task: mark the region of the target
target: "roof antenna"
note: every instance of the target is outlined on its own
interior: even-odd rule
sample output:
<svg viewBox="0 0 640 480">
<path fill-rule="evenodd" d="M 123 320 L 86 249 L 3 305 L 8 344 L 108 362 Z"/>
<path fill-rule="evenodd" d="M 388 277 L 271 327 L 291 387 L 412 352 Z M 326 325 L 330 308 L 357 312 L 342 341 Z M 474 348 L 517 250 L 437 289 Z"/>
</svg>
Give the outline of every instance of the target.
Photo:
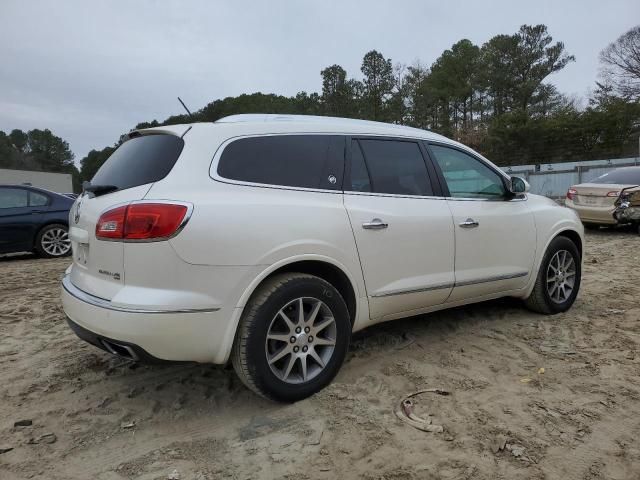
<svg viewBox="0 0 640 480">
<path fill-rule="evenodd" d="M 191 117 L 193 116 L 191 112 L 189 110 L 185 104 L 181 99 L 180 97 L 177 97 L 179 101 L 183 107 L 186 111 L 189 116 Z"/>
</svg>

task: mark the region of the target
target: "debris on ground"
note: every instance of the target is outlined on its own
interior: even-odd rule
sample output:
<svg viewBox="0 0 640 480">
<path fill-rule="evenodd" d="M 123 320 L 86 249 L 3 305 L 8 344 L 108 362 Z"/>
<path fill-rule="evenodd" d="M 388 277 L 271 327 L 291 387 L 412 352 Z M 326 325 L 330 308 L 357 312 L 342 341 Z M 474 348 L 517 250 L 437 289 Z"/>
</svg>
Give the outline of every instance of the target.
<svg viewBox="0 0 640 480">
<path fill-rule="evenodd" d="M 52 444 L 56 442 L 57 440 L 57 436 L 53 433 L 46 433 L 36 438 L 30 438 L 27 443 L 28 444 L 32 445 L 41 444 Z"/>
<path fill-rule="evenodd" d="M 414 414 L 414 404 L 411 398 L 424 393 L 433 393 L 444 396 L 449 395 L 449 392 L 442 389 L 433 388 L 431 389 L 424 389 L 411 394 L 405 397 L 400 403 L 399 407 L 395 412 L 398 417 L 402 420 L 415 428 L 426 432 L 441 433 L 445 430 L 442 425 L 434 425 L 432 422 L 432 414 L 428 414 L 426 419 Z"/>
<path fill-rule="evenodd" d="M 545 373 L 545 369 L 544 367 L 540 367 L 538 370 L 538 374 L 543 374 Z"/>
<path fill-rule="evenodd" d="M 135 421 L 131 421 L 129 422 L 125 422 L 121 423 L 120 427 L 123 429 L 130 429 L 135 427 L 136 426 L 136 422 Z"/>
<path fill-rule="evenodd" d="M 3 454 L 9 452 L 13 450 L 13 447 L 5 446 L 0 446 L 0 454 Z"/>
<path fill-rule="evenodd" d="M 15 428 L 22 427 L 32 426 L 32 420 L 28 419 L 24 419 L 26 420 L 19 420 L 13 423 Z"/>
<path fill-rule="evenodd" d="M 170 473 L 168 474 L 167 479 L 168 480 L 180 480 L 181 477 L 180 474 L 177 469 L 175 469 Z"/>
<path fill-rule="evenodd" d="M 490 448 L 493 453 L 496 454 L 499 452 L 504 450 L 507 443 L 507 437 L 503 435 L 497 435 L 491 442 L 490 444 Z"/>
<path fill-rule="evenodd" d="M 511 452 L 511 454 L 515 457 L 521 457 L 524 453 L 526 448 L 520 445 L 505 443 L 505 449 Z"/>
</svg>

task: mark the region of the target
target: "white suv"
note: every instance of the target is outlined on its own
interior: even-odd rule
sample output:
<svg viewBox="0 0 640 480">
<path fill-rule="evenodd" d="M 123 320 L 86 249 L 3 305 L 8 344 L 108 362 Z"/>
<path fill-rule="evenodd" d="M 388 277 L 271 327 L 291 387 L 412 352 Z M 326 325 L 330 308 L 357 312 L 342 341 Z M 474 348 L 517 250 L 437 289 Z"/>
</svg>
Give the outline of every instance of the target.
<svg viewBox="0 0 640 480">
<path fill-rule="evenodd" d="M 237 115 L 211 123 L 166 126 L 133 132 L 100 169 L 71 209 L 69 223 L 74 259 L 63 280 L 63 304 L 71 326 L 79 337 L 112 353 L 133 359 L 232 363 L 244 384 L 263 396 L 282 401 L 302 399 L 327 385 L 341 368 L 352 332 L 380 322 L 504 296 L 521 297 L 531 309 L 548 314 L 565 311 L 573 304 L 580 285 L 583 228 L 575 213 L 545 198 L 528 194 L 525 180 L 510 177 L 471 149 L 428 131 L 374 122 L 301 116 Z"/>
</svg>

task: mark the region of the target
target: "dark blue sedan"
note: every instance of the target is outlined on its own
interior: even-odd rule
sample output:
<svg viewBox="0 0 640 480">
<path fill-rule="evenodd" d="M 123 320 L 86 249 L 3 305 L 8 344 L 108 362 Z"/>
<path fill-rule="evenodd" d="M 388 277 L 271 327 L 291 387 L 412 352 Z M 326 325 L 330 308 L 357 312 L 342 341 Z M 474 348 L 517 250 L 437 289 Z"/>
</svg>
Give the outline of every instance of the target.
<svg viewBox="0 0 640 480">
<path fill-rule="evenodd" d="M 33 251 L 44 257 L 52 258 L 65 256 L 71 254 L 71 245 L 68 234 L 68 220 L 69 212 L 74 200 L 66 196 L 35 187 L 20 185 L 0 185 L 0 254 L 27 251 Z"/>
</svg>

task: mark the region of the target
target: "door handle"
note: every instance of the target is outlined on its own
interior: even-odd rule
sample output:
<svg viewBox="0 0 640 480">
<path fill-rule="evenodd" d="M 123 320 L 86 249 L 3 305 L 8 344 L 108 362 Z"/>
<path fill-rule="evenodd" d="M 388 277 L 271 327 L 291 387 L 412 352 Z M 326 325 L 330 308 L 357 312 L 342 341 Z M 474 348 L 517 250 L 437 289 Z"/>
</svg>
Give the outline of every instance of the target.
<svg viewBox="0 0 640 480">
<path fill-rule="evenodd" d="M 466 218 L 468 219 L 458 225 L 462 228 L 475 228 L 479 226 L 479 222 L 478 222 L 471 218 Z"/>
<path fill-rule="evenodd" d="M 388 226 L 388 224 L 383 222 L 382 220 L 378 218 L 374 218 L 371 222 L 367 222 L 362 224 L 363 229 L 386 229 Z"/>
</svg>

